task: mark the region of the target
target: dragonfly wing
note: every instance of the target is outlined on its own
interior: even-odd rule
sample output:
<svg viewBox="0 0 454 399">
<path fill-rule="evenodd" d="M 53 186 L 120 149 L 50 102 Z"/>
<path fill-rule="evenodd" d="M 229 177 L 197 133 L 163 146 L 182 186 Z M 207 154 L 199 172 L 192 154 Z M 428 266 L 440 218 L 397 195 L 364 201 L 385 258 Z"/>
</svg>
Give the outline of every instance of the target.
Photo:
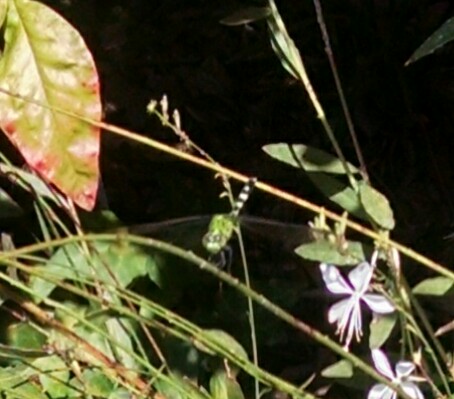
<svg viewBox="0 0 454 399">
<path fill-rule="evenodd" d="M 200 254 L 205 254 L 202 244 L 202 238 L 206 232 L 212 216 L 210 215 L 199 215 L 168 220 L 166 221 L 134 225 L 127 228 L 131 234 L 141 235 L 165 241 L 183 248 L 194 251 Z"/>
<path fill-rule="evenodd" d="M 286 223 L 270 219 L 266 219 L 259 217 L 245 215 L 240 217 L 240 224 L 243 230 L 248 232 L 246 234 L 252 235 L 258 239 L 277 244 L 284 250 L 291 252 L 293 252 L 295 248 L 302 244 L 310 242 L 314 240 L 310 227 L 304 224 Z"/>
<path fill-rule="evenodd" d="M 213 217 L 212 215 L 199 215 L 174 219 L 161 222 L 141 224 L 128 227 L 129 233 L 146 236 L 169 242 L 186 249 L 192 250 L 197 253 L 203 255 L 207 255 L 202 243 L 202 239 L 207 232 Z M 308 242 L 313 241 L 311 230 L 307 225 L 288 223 L 246 215 L 241 215 L 239 218 L 242 231 L 244 236 L 257 243 L 267 243 L 270 249 L 277 247 L 281 251 L 292 253 L 297 246 Z"/>
</svg>

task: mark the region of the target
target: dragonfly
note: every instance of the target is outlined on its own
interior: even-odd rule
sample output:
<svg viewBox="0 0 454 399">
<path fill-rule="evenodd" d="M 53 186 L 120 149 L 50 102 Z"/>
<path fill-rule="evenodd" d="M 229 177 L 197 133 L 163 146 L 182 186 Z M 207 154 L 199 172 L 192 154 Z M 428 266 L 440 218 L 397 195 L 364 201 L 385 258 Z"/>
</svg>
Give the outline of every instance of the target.
<svg viewBox="0 0 454 399">
<path fill-rule="evenodd" d="M 200 255 L 216 256 L 221 254 L 221 259 L 232 237 L 240 225 L 246 239 L 254 244 L 265 244 L 264 248 L 271 251 L 275 254 L 282 253 L 293 254 L 294 249 L 301 244 L 313 241 L 313 236 L 311 228 L 305 224 L 288 223 L 260 217 L 242 214 L 241 212 L 253 189 L 256 179 L 252 177 L 242 189 L 233 205 L 230 213 L 210 215 L 198 215 L 179 218 L 158 222 L 141 224 L 128 227 L 128 231 L 133 234 L 154 237 L 192 251 Z"/>
<path fill-rule="evenodd" d="M 291 257 L 290 262 L 295 259 L 302 261 L 300 257 L 295 257 L 294 250 L 299 245 L 313 241 L 313 234 L 311 229 L 307 224 L 288 223 L 276 220 L 250 215 L 240 214 L 234 224 L 227 223 L 216 215 L 196 215 L 178 218 L 157 222 L 129 226 L 128 231 L 133 234 L 151 237 L 168 242 L 202 256 L 215 256 L 221 254 L 233 236 L 236 226 L 241 225 L 242 235 L 246 242 L 247 250 L 254 249 L 254 253 L 262 254 L 266 261 L 272 261 L 271 257 L 278 259 Z M 209 235 L 218 234 L 222 229 L 222 239 L 205 238 Z M 218 244 L 210 247 L 211 251 L 207 249 L 204 241 L 209 240 Z M 222 258 L 218 261 L 221 267 Z M 235 252 L 231 255 L 235 258 Z"/>
<path fill-rule="evenodd" d="M 222 253 L 223 254 L 234 232 L 239 227 L 239 222 L 238 218 L 240 213 L 251 193 L 257 180 L 256 178 L 250 178 L 247 183 L 243 187 L 233 205 L 232 210 L 229 214 L 217 214 L 213 216 L 209 224 L 207 233 L 203 236 L 202 243 L 207 252 L 212 256 Z"/>
</svg>

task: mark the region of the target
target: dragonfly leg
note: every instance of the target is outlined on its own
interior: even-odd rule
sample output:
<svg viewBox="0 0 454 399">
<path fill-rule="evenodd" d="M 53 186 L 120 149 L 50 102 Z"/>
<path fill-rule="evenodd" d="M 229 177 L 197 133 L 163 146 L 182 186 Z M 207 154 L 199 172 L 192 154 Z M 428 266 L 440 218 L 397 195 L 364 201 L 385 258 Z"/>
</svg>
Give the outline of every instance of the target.
<svg viewBox="0 0 454 399">
<path fill-rule="evenodd" d="M 215 255 L 210 255 L 209 260 L 215 264 L 219 269 L 223 269 L 227 268 L 229 272 L 230 271 L 233 255 L 232 257 L 233 253 L 231 246 L 230 245 L 226 245 L 220 252 Z"/>
<path fill-rule="evenodd" d="M 229 273 L 231 272 L 231 268 L 233 257 L 233 251 L 231 246 L 230 245 L 226 245 L 221 252 L 220 255 L 222 258 L 222 265 L 220 266 L 222 269 L 226 268 Z"/>
</svg>

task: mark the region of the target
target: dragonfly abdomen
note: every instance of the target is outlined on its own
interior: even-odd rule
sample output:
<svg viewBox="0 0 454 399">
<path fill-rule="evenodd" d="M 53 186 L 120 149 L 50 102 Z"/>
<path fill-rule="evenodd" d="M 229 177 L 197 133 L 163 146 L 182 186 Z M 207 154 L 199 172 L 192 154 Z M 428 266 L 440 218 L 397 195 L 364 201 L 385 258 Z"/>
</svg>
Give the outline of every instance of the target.
<svg viewBox="0 0 454 399">
<path fill-rule="evenodd" d="M 257 178 L 253 177 L 248 180 L 240 192 L 235 202 L 234 201 L 233 208 L 231 214 L 234 217 L 238 217 L 239 214 L 245 203 L 248 199 L 257 181 Z"/>
</svg>

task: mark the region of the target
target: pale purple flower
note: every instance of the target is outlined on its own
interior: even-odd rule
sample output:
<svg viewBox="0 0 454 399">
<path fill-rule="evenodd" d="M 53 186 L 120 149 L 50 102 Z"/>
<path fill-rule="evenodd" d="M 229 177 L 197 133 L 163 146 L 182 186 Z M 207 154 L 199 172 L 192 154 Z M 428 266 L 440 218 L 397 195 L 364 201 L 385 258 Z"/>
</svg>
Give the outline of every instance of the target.
<svg viewBox="0 0 454 399">
<path fill-rule="evenodd" d="M 393 371 L 387 358 L 383 351 L 379 349 L 372 349 L 372 355 L 373 361 L 376 369 L 393 383 L 401 387 L 402 390 L 410 397 L 416 399 L 425 399 L 421 391 L 413 381 L 420 380 L 410 374 L 415 370 L 415 366 L 412 362 L 406 361 L 401 361 L 396 364 L 395 371 Z M 378 383 L 371 388 L 368 394 L 368 399 L 397 399 L 397 393 L 393 389 L 382 383 Z"/>
<path fill-rule="evenodd" d="M 367 262 L 363 262 L 348 273 L 348 283 L 343 277 L 337 267 L 323 263 L 320 266 L 322 276 L 328 290 L 334 294 L 347 295 L 348 297 L 339 301 L 331 306 L 328 313 L 328 321 L 331 323 L 337 323 L 337 329 L 336 334 L 340 334 L 340 340 L 342 341 L 346 332 L 345 345 L 347 349 L 354 334 L 358 342 L 362 334 L 361 300 L 375 313 L 384 314 L 393 312 L 395 308 L 391 302 L 382 295 L 368 292 L 370 281 L 372 277 L 374 268 Z"/>
</svg>

